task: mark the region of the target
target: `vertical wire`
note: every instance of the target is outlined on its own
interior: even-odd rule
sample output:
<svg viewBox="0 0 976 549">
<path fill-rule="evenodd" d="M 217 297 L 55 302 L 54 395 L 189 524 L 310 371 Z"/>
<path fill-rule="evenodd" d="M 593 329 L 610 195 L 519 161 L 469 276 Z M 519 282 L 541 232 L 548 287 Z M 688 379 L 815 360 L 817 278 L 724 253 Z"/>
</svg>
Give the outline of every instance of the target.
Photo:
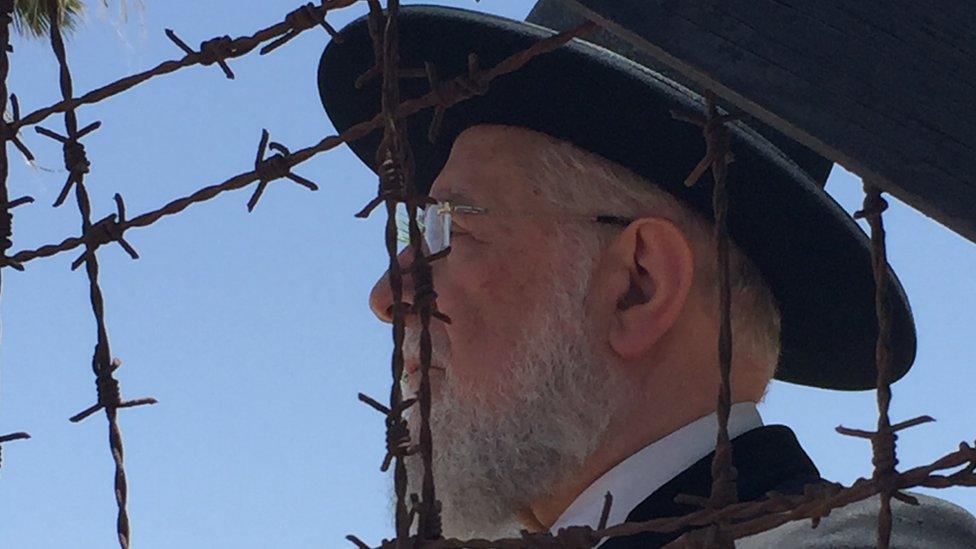
<svg viewBox="0 0 976 549">
<path fill-rule="evenodd" d="M 732 460 L 732 449 L 728 429 L 731 401 L 731 384 L 732 350 L 729 238 L 727 230 L 727 159 L 729 143 L 728 131 L 720 121 L 713 92 L 706 92 L 708 119 L 705 132 L 712 158 L 711 168 L 714 181 L 713 193 L 714 227 L 714 239 L 717 257 L 720 322 L 718 345 L 720 383 L 716 409 L 718 426 L 715 455 L 711 465 L 712 481 L 711 506 L 722 507 L 738 502 L 736 474 Z M 719 538 L 718 546 L 731 546 L 731 541 L 725 543 Z"/>
<path fill-rule="evenodd" d="M 886 237 L 882 215 L 888 204 L 881 196 L 882 190 L 865 179 L 864 186 L 865 195 L 862 214 L 867 220 L 871 229 L 871 247 L 872 265 L 875 284 L 875 301 L 878 330 L 876 349 L 878 419 L 875 434 L 872 439 L 873 459 L 875 467 L 874 477 L 883 484 L 879 494 L 880 506 L 878 518 L 877 549 L 889 549 L 892 524 L 891 500 L 895 490 L 891 482 L 895 472 L 896 459 L 895 436 L 890 420 L 889 411 L 892 396 L 891 385 L 891 369 L 889 349 L 891 338 L 891 314 L 887 299 L 888 279 L 886 248 Z"/>
<path fill-rule="evenodd" d="M 369 3 L 370 10 L 369 21 L 377 62 L 382 64 L 382 77 L 381 110 L 385 121 L 383 139 L 377 152 L 381 178 L 388 178 L 380 184 L 388 188 L 394 183 L 402 189 L 403 178 L 402 149 L 403 140 L 399 133 L 396 112 L 399 102 L 397 35 L 397 21 L 398 1 L 389 0 L 387 16 L 383 15 L 378 2 L 374 0 Z M 385 236 L 386 249 L 389 256 L 389 278 L 393 300 L 393 336 L 394 348 L 391 363 L 390 415 L 387 420 L 387 429 L 402 424 L 402 390 L 400 382 L 404 368 L 403 345 L 405 330 L 405 314 L 403 299 L 402 274 L 397 255 L 397 242 L 396 213 L 397 203 L 403 196 L 389 194 L 385 201 L 387 216 Z M 409 542 L 411 518 L 406 503 L 407 475 L 403 454 L 398 452 L 394 454 L 394 475 L 396 548 L 405 549 Z"/>
<path fill-rule="evenodd" d="M 97 327 L 97 341 L 92 360 L 92 368 L 97 380 L 110 373 L 116 366 L 112 363 L 104 315 L 104 301 L 98 280 L 99 267 L 96 255 L 97 245 L 86 241 L 85 266 L 89 281 L 90 300 Z M 130 526 L 127 511 L 127 482 L 124 467 L 124 453 L 121 434 L 117 421 L 117 408 L 106 405 L 105 410 L 108 423 L 109 443 L 115 466 L 114 489 L 118 510 L 116 529 L 121 549 L 128 549 L 130 540 Z M 59 75 L 61 92 L 64 100 L 70 99 L 73 95 L 71 75 L 67 62 L 65 49 L 59 26 L 59 6 L 57 0 L 48 0 L 48 9 L 51 44 L 59 63 Z M 90 201 L 84 183 L 84 174 L 72 172 L 69 176 L 75 178 L 75 193 L 82 219 L 82 234 L 89 234 L 92 226 Z M 64 111 L 65 126 L 69 142 L 76 139 L 78 132 L 77 119 L 73 107 Z"/>
</svg>

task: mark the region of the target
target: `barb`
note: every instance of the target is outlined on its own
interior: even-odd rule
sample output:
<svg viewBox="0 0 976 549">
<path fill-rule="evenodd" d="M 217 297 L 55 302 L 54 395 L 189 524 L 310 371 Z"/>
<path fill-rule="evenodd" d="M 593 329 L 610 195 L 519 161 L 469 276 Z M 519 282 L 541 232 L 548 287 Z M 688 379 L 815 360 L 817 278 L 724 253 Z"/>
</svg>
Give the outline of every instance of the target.
<svg viewBox="0 0 976 549">
<path fill-rule="evenodd" d="M 436 141 L 446 110 L 451 105 L 450 97 L 440 81 L 436 68 L 431 62 L 425 62 L 425 72 L 431 91 L 437 99 L 435 106 L 435 111 L 428 129 L 428 139 L 432 144 Z M 479 72 L 479 62 L 476 54 L 470 53 L 468 57 L 468 74 L 464 77 L 455 78 L 455 85 L 459 86 L 470 97 L 482 95 L 486 93 L 488 89 L 487 85 L 478 76 Z"/>
<path fill-rule="evenodd" d="M 19 137 L 17 129 L 11 127 L 11 124 L 16 125 L 21 121 L 19 102 L 15 94 L 10 94 L 9 98 L 12 112 L 12 120 L 9 124 L 4 117 L 0 116 L 0 139 L 12 142 L 28 161 L 33 161 L 35 158 L 28 148 Z M 7 26 L 4 18 L 0 15 L 0 25 Z M 6 39 L 0 38 L 0 41 L 9 40 L 9 30 Z M 3 95 L 6 96 L 6 88 L 4 82 Z M 8 50 L 4 47 L 4 57 Z M 3 104 L 4 112 L 6 112 L 6 106 Z M 4 8 L 0 6 L 0 11 Z"/>
<path fill-rule="evenodd" d="M 31 438 L 29 434 L 25 432 L 16 432 L 6 435 L 0 436 L 0 468 L 2 468 L 3 461 L 2 460 L 2 444 L 8 442 L 16 440 L 29 439 Z M 0 10 L 2 10 L 1 6 Z"/>
<path fill-rule="evenodd" d="M 604 504 L 602 508 L 600 518 L 598 524 L 597 530 L 602 530 L 606 528 L 609 515 L 612 505 L 613 499 L 612 494 L 608 491 L 605 496 Z"/>
<path fill-rule="evenodd" d="M 90 257 L 94 254 L 98 247 L 111 242 L 116 242 L 129 254 L 132 259 L 138 259 L 139 255 L 135 250 L 124 238 L 126 216 L 124 202 L 120 194 L 116 193 L 114 197 L 118 213 L 109 215 L 92 225 L 87 232 L 87 250 L 72 263 L 71 269 L 75 270 Z"/>
<path fill-rule="evenodd" d="M 98 350 L 93 361 L 93 366 L 96 370 L 97 403 L 68 419 L 74 423 L 81 421 L 98 411 L 104 409 L 114 409 L 135 407 L 157 403 L 156 399 L 149 397 L 125 401 L 121 399 L 119 382 L 114 377 L 114 373 L 122 364 L 121 359 L 116 358 L 106 365 L 98 361 Z"/>
<path fill-rule="evenodd" d="M 288 158 L 291 153 L 285 146 L 275 142 L 269 143 L 269 132 L 263 128 L 254 165 L 259 179 L 258 185 L 247 205 L 248 211 L 253 211 L 269 182 L 281 178 L 286 178 L 313 191 L 317 191 L 319 187 L 314 183 L 300 176 L 291 173 Z M 277 153 L 268 158 L 264 158 L 268 146 Z"/>
<path fill-rule="evenodd" d="M 29 434 L 25 432 L 17 432 L 9 434 L 0 436 L 0 443 L 10 442 L 14 440 L 29 439 L 31 438 Z"/>
<path fill-rule="evenodd" d="M 68 137 L 39 126 L 34 128 L 36 132 L 61 143 L 63 147 L 64 166 L 68 173 L 66 181 L 53 206 L 58 207 L 65 201 L 74 184 L 78 183 L 85 174 L 89 173 L 90 163 L 87 158 L 84 145 L 78 140 L 102 126 L 101 122 L 97 121 L 75 132 Z"/>
<path fill-rule="evenodd" d="M 225 44 L 209 46 L 206 51 L 194 52 L 180 39 L 173 40 L 175 35 L 166 34 L 187 54 L 181 58 L 162 62 L 150 69 L 111 82 L 77 97 L 68 97 L 52 105 L 35 110 L 9 126 L 14 133 L 24 126 L 36 124 L 57 113 L 67 112 L 83 105 L 93 104 L 126 91 L 137 85 L 153 78 L 174 72 L 180 69 L 196 65 L 206 65 L 218 62 L 227 73 L 226 60 L 244 56 L 266 41 L 275 39 L 291 32 L 293 37 L 304 30 L 294 29 L 289 21 L 283 21 L 276 24 L 259 30 L 250 35 L 243 35 L 232 39 Z M 358 0 L 332 0 L 314 8 L 316 14 L 324 16 L 326 12 L 346 7 L 355 4 Z"/>
<path fill-rule="evenodd" d="M 209 66 L 215 63 L 219 65 L 228 79 L 234 79 L 235 75 L 226 62 L 227 59 L 235 56 L 236 51 L 234 41 L 227 35 L 217 37 L 201 42 L 199 52 L 196 52 L 183 41 L 170 29 L 165 29 L 166 36 L 175 44 L 186 53 L 188 57 L 197 56 L 199 57 L 198 63 L 204 66 Z"/>
<path fill-rule="evenodd" d="M 289 24 L 290 28 L 287 33 L 262 48 L 258 54 L 265 55 L 283 45 L 297 36 L 302 32 L 316 26 L 320 26 L 325 29 L 332 39 L 338 43 L 342 41 L 336 30 L 327 22 L 325 18 L 327 11 L 323 10 L 317 10 L 313 3 L 307 3 L 289 13 L 285 18 L 285 22 Z"/>
</svg>

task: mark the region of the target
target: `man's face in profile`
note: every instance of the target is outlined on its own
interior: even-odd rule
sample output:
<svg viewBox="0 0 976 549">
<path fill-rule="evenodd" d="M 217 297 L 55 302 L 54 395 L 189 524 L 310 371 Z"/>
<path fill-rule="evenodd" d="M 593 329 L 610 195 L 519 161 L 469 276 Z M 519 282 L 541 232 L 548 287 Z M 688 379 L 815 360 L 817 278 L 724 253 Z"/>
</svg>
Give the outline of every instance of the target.
<svg viewBox="0 0 976 549">
<path fill-rule="evenodd" d="M 600 250 L 566 234 L 564 229 L 550 220 L 458 214 L 453 217 L 450 256 L 433 264 L 438 309 L 451 316 L 452 324 L 431 322 L 434 357 L 431 372 L 433 403 L 431 424 L 435 441 L 434 467 L 439 499 L 443 501 L 445 532 L 450 535 L 490 535 L 504 533 L 514 510 L 543 495 L 555 477 L 580 464 L 595 447 L 624 388 L 611 377 L 594 343 L 585 309 L 590 275 Z M 539 133 L 496 126 L 476 126 L 458 136 L 448 160 L 429 192 L 436 199 L 506 211 L 557 212 L 559 207 L 546 199 L 531 176 L 533 152 L 549 144 Z M 419 384 L 419 324 L 416 317 L 408 317 L 404 350 L 407 392 L 416 391 Z M 391 295 L 386 275 L 377 282 L 370 296 L 371 309 L 384 321 L 391 321 Z M 420 481 L 419 456 L 408 460 L 412 482 Z M 404 300 L 413 298 L 412 280 L 404 278 Z M 401 265 L 408 266 L 413 253 L 408 247 L 400 256 Z M 411 433 L 419 433 L 416 410 L 411 410 Z"/>
</svg>

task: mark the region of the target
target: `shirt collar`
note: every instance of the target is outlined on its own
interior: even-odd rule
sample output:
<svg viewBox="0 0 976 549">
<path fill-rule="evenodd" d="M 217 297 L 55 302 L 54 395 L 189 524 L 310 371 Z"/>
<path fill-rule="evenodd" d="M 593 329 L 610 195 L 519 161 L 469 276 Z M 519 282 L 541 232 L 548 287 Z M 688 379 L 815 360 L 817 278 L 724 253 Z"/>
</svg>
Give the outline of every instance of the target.
<svg viewBox="0 0 976 549">
<path fill-rule="evenodd" d="M 714 450 L 718 431 L 717 417 L 714 412 L 694 421 L 645 447 L 618 464 L 600 477 L 581 493 L 559 517 L 550 529 L 554 535 L 560 528 L 577 525 L 589 525 L 593 530 L 597 528 L 606 493 L 611 492 L 613 499 L 607 523 L 611 526 L 624 522 L 628 515 L 636 506 L 670 480 Z M 728 428 L 730 438 L 734 438 L 763 424 L 754 402 L 742 402 L 731 405 Z"/>
</svg>

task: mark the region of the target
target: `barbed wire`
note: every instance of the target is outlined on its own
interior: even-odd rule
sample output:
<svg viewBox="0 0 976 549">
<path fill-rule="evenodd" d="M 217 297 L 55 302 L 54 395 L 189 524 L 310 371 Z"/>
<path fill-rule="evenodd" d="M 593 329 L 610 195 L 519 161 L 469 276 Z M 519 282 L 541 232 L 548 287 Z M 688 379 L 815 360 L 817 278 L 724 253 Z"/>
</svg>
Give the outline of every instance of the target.
<svg viewBox="0 0 976 549">
<path fill-rule="evenodd" d="M 402 101 L 395 115 L 405 118 L 434 106 L 446 109 L 475 95 L 472 90 L 485 89 L 496 78 L 514 72 L 536 57 L 550 52 L 574 38 L 588 34 L 596 28 L 595 24 L 589 23 L 566 32 L 539 41 L 526 49 L 511 55 L 488 69 L 478 69 L 476 55 L 470 55 L 472 71 L 441 84 L 437 89 L 417 98 Z M 176 199 L 157 209 L 139 215 L 119 224 L 120 235 L 130 228 L 147 227 L 164 217 L 177 214 L 194 204 L 207 201 L 224 192 L 239 189 L 260 180 L 261 175 L 257 169 L 234 175 L 221 183 L 202 188 L 187 196 Z M 361 138 L 383 126 L 383 117 L 379 114 L 372 119 L 355 124 L 340 134 L 328 136 L 311 146 L 283 155 L 280 162 L 292 168 L 320 154 Z M 48 257 L 99 241 L 92 235 L 84 233 L 80 236 L 67 237 L 58 243 L 44 245 L 37 248 L 18 251 L 9 258 L 21 265 L 37 258 Z M 378 199 L 370 203 L 359 215 L 366 215 L 384 200 Z"/>
<path fill-rule="evenodd" d="M 94 122 L 79 130 L 75 109 L 69 106 L 64 112 L 65 136 L 40 127 L 34 128 L 40 133 L 62 143 L 65 167 L 68 171 L 67 180 L 54 206 L 62 204 L 73 186 L 81 218 L 83 234 L 94 235 L 86 243 L 85 253 L 72 264 L 73 269 L 84 263 L 89 283 L 90 302 L 96 323 L 97 339 L 92 360 L 92 370 L 96 377 L 97 403 L 69 419 L 77 423 L 99 410 L 105 411 L 109 429 L 109 444 L 115 467 L 114 488 L 118 511 L 116 525 L 119 544 L 122 549 L 129 549 L 130 527 L 127 509 L 128 486 L 124 464 L 124 447 L 117 413 L 119 408 L 127 408 L 157 403 L 152 397 L 126 401 L 122 400 L 119 383 L 114 374 L 121 365 L 121 360 L 112 357 L 106 326 L 103 295 L 99 283 L 99 266 L 95 250 L 105 242 L 116 241 L 134 257 L 139 256 L 124 239 L 118 227 L 120 222 L 124 222 L 125 212 L 121 196 L 116 193 L 119 223 L 113 220 L 116 216 L 109 216 L 94 224 L 91 220 L 91 206 L 84 180 L 90 166 L 81 138 L 100 127 L 100 122 Z M 58 22 L 59 0 L 47 0 L 51 46 L 59 65 L 61 94 L 66 100 L 72 97 L 72 80 L 64 45 Z"/>
<path fill-rule="evenodd" d="M 375 58 L 374 65 L 357 78 L 357 86 L 381 77 L 381 110 L 376 116 L 294 152 L 262 133 L 252 169 L 128 219 L 121 195 L 115 194 L 116 212 L 93 223 L 85 178 L 90 166 L 81 138 L 99 128 L 99 121 L 79 129 L 75 109 L 111 98 L 145 81 L 194 65 L 218 65 L 228 79 L 235 76 L 228 62 L 260 47 L 261 56 L 275 50 L 310 28 L 321 27 L 336 41 L 341 37 L 325 19 L 329 11 L 354 5 L 358 0 L 323 0 L 319 5 L 303 4 L 286 14 L 283 21 L 245 36 L 211 38 L 194 50 L 171 29 L 165 35 L 186 54 L 75 97 L 63 41 L 57 25 L 50 25 L 51 46 L 59 65 L 62 100 L 21 117 L 18 99 L 11 93 L 12 121 L 0 120 L 0 210 L 1 266 L 23 270 L 25 262 L 85 247 L 83 254 L 72 262 L 72 269 L 85 265 L 98 336 L 91 364 L 96 378 L 97 402 L 70 419 L 75 423 L 104 408 L 109 424 L 109 440 L 115 466 L 115 490 L 118 509 L 117 532 L 121 548 L 129 547 L 130 529 L 126 510 L 127 487 L 117 409 L 155 403 L 152 398 L 123 401 L 114 374 L 122 363 L 110 353 L 96 252 L 100 246 L 117 242 L 134 260 L 139 255 L 124 237 L 128 229 L 146 226 L 224 193 L 258 183 L 246 206 L 253 211 L 271 181 L 286 178 L 313 191 L 319 186 L 291 170 L 317 155 L 382 129 L 383 135 L 377 151 L 378 195 L 356 215 L 364 218 L 381 204 L 387 209 L 384 243 L 389 259 L 389 281 L 393 299 L 391 386 L 388 406 L 360 393 L 360 399 L 386 416 L 386 452 L 381 469 L 394 466 L 395 539 L 382 541 L 380 547 L 454 548 L 459 547 L 593 547 L 605 538 L 649 532 L 677 532 L 695 528 L 670 546 L 728 548 L 738 539 L 796 520 L 810 519 L 813 527 L 833 509 L 877 495 L 881 502 L 878 524 L 878 547 L 888 549 L 891 533 L 891 499 L 914 502 L 903 490 L 916 487 L 976 486 L 976 447 L 966 444 L 930 464 L 900 472 L 896 469 L 896 432 L 933 420 L 928 415 L 891 425 L 890 314 L 885 298 L 888 281 L 881 188 L 866 181 L 864 208 L 854 216 L 866 218 L 870 226 L 877 313 L 878 424 L 875 432 L 839 427 L 840 434 L 866 438 L 872 441 L 874 472 L 870 479 L 859 479 L 849 487 L 829 482 L 808 485 L 800 496 L 769 492 L 763 500 L 738 503 L 728 428 L 732 347 L 726 184 L 727 165 L 731 160 L 726 124 L 738 116 L 718 113 L 714 94 L 706 92 L 706 115 L 674 112 L 674 116 L 701 126 L 707 153 L 685 180 L 691 186 L 709 169 L 713 177 L 714 240 L 717 254 L 721 321 L 718 343 L 721 384 L 716 406 L 719 427 L 712 467 L 713 484 L 709 498 L 678 496 L 680 502 L 700 505 L 701 509 L 685 516 L 607 526 L 612 497 L 607 496 L 598 527 L 572 526 L 553 533 L 522 532 L 520 537 L 497 540 L 443 539 L 432 467 L 433 440 L 430 425 L 431 317 L 449 323 L 451 318 L 437 308 L 431 263 L 446 256 L 451 250 L 428 256 L 424 251 L 416 213 L 431 200 L 417 192 L 413 179 L 413 161 L 404 121 L 425 109 L 434 108 L 427 139 L 436 140 L 445 111 L 458 103 L 487 92 L 493 79 L 519 70 L 528 62 L 598 28 L 593 21 L 541 40 L 483 70 L 475 53 L 469 53 L 467 72 L 442 81 L 436 66 L 426 62 L 423 68 L 400 66 L 398 31 L 399 0 L 388 0 L 385 13 L 378 0 L 367 0 L 369 30 Z M 31 197 L 8 199 L 6 142 L 10 142 L 29 159 L 34 158 L 17 134 L 21 128 L 37 124 L 56 113 L 64 113 L 65 134 L 37 126 L 34 130 L 61 143 L 68 176 L 54 204 L 60 207 L 73 189 L 82 221 L 82 235 L 8 255 L 12 242 L 12 208 L 34 201 Z M 400 383 L 404 365 L 403 346 L 406 320 L 416 315 L 420 326 L 420 386 L 416 398 L 404 399 Z M 13 0 L 0 0 L 0 110 L 6 109 L 9 37 Z M 406 267 L 398 259 L 395 215 L 398 203 L 406 206 L 412 255 Z M 403 459 L 418 452 L 424 464 L 420 494 L 407 494 L 408 481 Z M 421 97 L 400 101 L 399 78 L 426 78 L 431 90 Z M 414 446 L 404 413 L 417 404 L 420 421 L 419 443 Z M 403 299 L 403 276 L 411 276 L 414 292 L 412 304 Z M 0 436 L 0 443 L 29 438 L 26 432 Z M 47 0 L 51 21 L 57 21 L 57 0 Z M 370 547 L 354 536 L 348 537 L 357 547 Z"/>
<path fill-rule="evenodd" d="M 17 263 L 8 263 L 6 252 L 12 245 L 12 227 L 13 215 L 10 210 L 19 205 L 34 201 L 30 196 L 10 201 L 7 182 L 9 169 L 7 149 L 7 142 L 12 142 L 29 157 L 30 153 L 17 137 L 17 132 L 9 130 L 5 117 L 0 116 L 0 263 L 22 268 Z M 9 70 L 9 62 L 8 55 L 11 50 L 10 41 L 10 26 L 13 21 L 14 0 L 0 0 L 0 115 L 6 111 L 7 101 L 7 78 Z M 2 466 L 2 443 L 31 438 L 27 432 L 16 432 L 0 436 L 0 466 Z M 19 116 L 19 109 L 14 95 L 11 99 L 15 121 Z M 2 278 L 0 278 L 0 298 L 3 290 Z"/>
<path fill-rule="evenodd" d="M 324 0 L 319 6 L 307 4 L 286 15 L 283 21 L 255 32 L 250 35 L 243 35 L 232 39 L 226 36 L 218 37 L 202 42 L 198 52 L 188 47 L 172 30 L 166 29 L 166 36 L 187 53 L 184 57 L 162 62 L 150 69 L 111 82 L 77 97 L 68 97 L 59 102 L 36 110 L 10 124 L 8 129 L 15 133 L 25 126 L 37 124 L 53 114 L 65 112 L 83 105 L 93 104 L 126 91 L 139 84 L 159 76 L 165 75 L 190 66 L 219 64 L 229 78 L 234 77 L 226 63 L 227 60 L 244 56 L 261 44 L 269 40 L 276 41 L 258 53 L 264 55 L 316 25 L 308 25 L 309 20 L 319 24 L 331 33 L 335 31 L 325 21 L 326 12 L 353 5 L 362 0 Z"/>
</svg>

